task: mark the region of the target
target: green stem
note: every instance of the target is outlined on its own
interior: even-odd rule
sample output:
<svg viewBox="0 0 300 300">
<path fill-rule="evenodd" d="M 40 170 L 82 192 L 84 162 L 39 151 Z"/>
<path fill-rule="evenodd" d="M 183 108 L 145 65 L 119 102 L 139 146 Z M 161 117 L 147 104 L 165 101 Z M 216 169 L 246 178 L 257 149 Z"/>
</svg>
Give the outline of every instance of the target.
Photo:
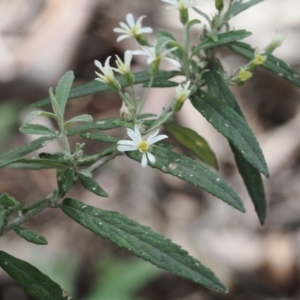
<svg viewBox="0 0 300 300">
<path fill-rule="evenodd" d="M 103 165 L 112 159 L 119 155 L 121 155 L 121 153 L 117 152 L 114 153 L 108 156 L 106 156 L 97 161 L 85 170 L 92 172 L 99 168 L 99 167 Z"/>
<path fill-rule="evenodd" d="M 11 230 L 11 226 L 14 225 L 19 225 L 26 221 L 33 216 L 37 214 L 43 210 L 48 207 L 51 207 L 53 202 L 54 192 L 53 192 L 45 198 L 40 200 L 28 207 L 23 211 L 24 213 L 10 222 L 5 226 L 4 226 L 2 231 L 0 235 L 1 236 L 5 234 Z"/>
<path fill-rule="evenodd" d="M 146 99 L 147 99 L 151 88 L 154 80 L 154 75 L 152 72 L 151 75 L 148 87 L 146 92 L 142 100 L 138 106 L 138 109 L 137 111 L 139 114 L 144 105 L 146 101 Z"/>
</svg>

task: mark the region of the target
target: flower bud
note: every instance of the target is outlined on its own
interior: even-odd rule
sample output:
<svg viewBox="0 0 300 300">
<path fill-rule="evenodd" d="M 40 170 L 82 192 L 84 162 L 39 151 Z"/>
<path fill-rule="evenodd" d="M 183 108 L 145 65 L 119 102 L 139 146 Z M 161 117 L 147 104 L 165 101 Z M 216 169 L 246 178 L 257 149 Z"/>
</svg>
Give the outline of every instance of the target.
<svg viewBox="0 0 300 300">
<path fill-rule="evenodd" d="M 244 68 L 240 68 L 240 71 L 238 75 L 237 80 L 236 79 L 237 84 L 241 84 L 245 82 L 251 78 L 253 74 L 251 74 L 253 73 Z"/>
<path fill-rule="evenodd" d="M 133 119 L 132 115 L 130 111 L 124 102 L 123 101 L 122 106 L 120 109 L 120 116 L 119 114 L 120 120 L 128 122 L 132 121 Z"/>
<path fill-rule="evenodd" d="M 277 48 L 281 45 L 285 38 L 285 34 L 278 32 L 277 33 L 273 38 L 271 42 L 266 46 L 265 51 L 267 53 L 271 53 Z"/>
<path fill-rule="evenodd" d="M 179 10 L 180 14 L 180 20 L 183 25 L 184 25 L 188 22 L 189 18 L 188 11 L 185 7 L 184 9 Z"/>
<path fill-rule="evenodd" d="M 224 5 L 224 4 L 223 0 L 215 0 L 215 6 L 218 11 L 221 11 L 223 9 Z"/>
<path fill-rule="evenodd" d="M 263 53 L 258 52 L 260 51 L 255 51 L 254 57 L 250 63 L 250 67 L 253 68 L 255 68 L 263 64 L 267 58 L 267 55 L 263 55 Z"/>
<path fill-rule="evenodd" d="M 190 83 L 190 81 L 189 81 L 184 85 L 178 85 L 178 87 L 176 89 L 176 93 L 174 101 L 172 104 L 172 110 L 175 112 L 179 112 L 182 107 L 185 101 L 189 96 L 191 91 L 191 89 L 189 89 Z"/>
</svg>

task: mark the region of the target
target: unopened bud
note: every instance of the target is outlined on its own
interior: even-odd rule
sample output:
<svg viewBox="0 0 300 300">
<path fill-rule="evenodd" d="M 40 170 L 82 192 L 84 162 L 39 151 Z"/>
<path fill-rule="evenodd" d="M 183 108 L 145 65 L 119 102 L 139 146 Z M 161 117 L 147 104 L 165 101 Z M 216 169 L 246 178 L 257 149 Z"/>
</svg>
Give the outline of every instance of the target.
<svg viewBox="0 0 300 300">
<path fill-rule="evenodd" d="M 265 51 L 267 53 L 271 53 L 281 45 L 285 38 L 285 34 L 278 32 L 273 38 L 271 42 L 266 46 Z"/>
<path fill-rule="evenodd" d="M 267 58 L 267 55 L 263 55 L 263 53 L 258 52 L 260 51 L 255 51 L 254 57 L 250 63 L 250 67 L 253 68 L 257 67 L 263 64 Z"/>
<path fill-rule="evenodd" d="M 184 25 L 188 22 L 189 18 L 188 12 L 187 8 L 184 8 L 179 10 L 180 14 L 180 20 L 183 25 Z"/>
<path fill-rule="evenodd" d="M 218 11 L 221 11 L 223 9 L 224 5 L 224 4 L 223 0 L 215 0 L 215 6 Z"/>
<path fill-rule="evenodd" d="M 249 71 L 244 68 L 241 68 L 239 74 L 238 73 L 237 83 L 240 84 L 241 84 L 250 79 L 252 76 L 253 75 L 252 72 Z"/>
<path fill-rule="evenodd" d="M 122 107 L 120 109 L 120 120 L 128 122 L 132 121 L 133 119 L 132 115 L 130 111 L 124 102 L 123 101 Z"/>
</svg>

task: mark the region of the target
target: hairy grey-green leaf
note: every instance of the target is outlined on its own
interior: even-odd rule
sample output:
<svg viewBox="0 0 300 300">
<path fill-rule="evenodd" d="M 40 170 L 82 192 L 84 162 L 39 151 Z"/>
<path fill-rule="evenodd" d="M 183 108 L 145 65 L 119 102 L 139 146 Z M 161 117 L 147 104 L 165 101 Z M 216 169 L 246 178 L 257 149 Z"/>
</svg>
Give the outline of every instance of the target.
<svg viewBox="0 0 300 300">
<path fill-rule="evenodd" d="M 45 237 L 33 231 L 22 227 L 17 225 L 13 225 L 11 226 L 10 226 L 13 230 L 16 233 L 21 237 L 28 241 L 29 242 L 40 245 L 44 245 L 48 244 L 48 243 Z"/>
<path fill-rule="evenodd" d="M 84 132 L 94 129 L 102 130 L 106 130 L 116 128 L 121 126 L 115 122 L 119 120 L 118 118 L 109 118 L 107 119 L 101 120 L 88 123 L 68 128 L 67 133 L 68 136 L 70 136 Z"/>
<path fill-rule="evenodd" d="M 223 33 L 218 34 L 217 37 L 218 37 L 217 41 L 213 41 L 211 38 L 207 38 L 202 41 L 198 46 L 194 47 L 192 51 L 192 55 L 197 54 L 200 50 L 204 49 L 211 48 L 230 43 L 235 41 L 240 40 L 251 35 L 251 32 L 247 32 L 246 30 L 238 30 L 236 31 L 231 31 Z"/>
<path fill-rule="evenodd" d="M 37 300 L 74 300 L 68 293 L 61 289 L 61 287 L 47 276 L 41 272 L 36 268 L 28 263 L 22 260 L 16 258 L 3 251 L 0 251 L 0 267 L 7 273 L 33 298 Z"/>
<path fill-rule="evenodd" d="M 107 84 L 94 80 L 85 84 L 79 85 L 72 88 L 69 94 L 68 99 L 73 99 L 101 92 L 110 91 L 111 89 Z M 151 75 L 149 71 L 140 72 L 134 73 L 134 84 L 138 84 L 150 81 Z M 170 78 L 175 77 L 181 73 L 177 71 L 163 71 L 161 69 L 155 77 L 155 80 L 166 80 Z M 40 101 L 36 102 L 31 105 L 33 107 L 41 107 L 50 103 L 50 98 L 47 98 Z M 116 76 L 116 78 L 119 82 L 122 88 L 129 86 L 127 82 L 123 75 L 119 75 L 121 76 Z"/>
<path fill-rule="evenodd" d="M 92 140 L 101 142 L 110 143 L 114 143 L 118 141 L 118 139 L 112 136 L 98 132 L 94 132 L 90 133 L 84 133 L 80 135 L 83 137 Z"/>
<path fill-rule="evenodd" d="M 41 148 L 49 141 L 54 139 L 56 137 L 52 137 L 46 136 L 48 137 L 42 137 L 35 140 L 29 143 L 23 145 L 19 147 L 13 149 L 7 152 L 1 153 L 0 154 L 0 167 L 2 167 L 8 165 L 22 157 L 29 153 Z"/>
<path fill-rule="evenodd" d="M 247 1 L 234 1 L 231 5 L 227 13 L 225 14 L 230 18 L 236 15 L 253 6 L 263 1 L 264 0 L 251 0 Z"/>
<path fill-rule="evenodd" d="M 221 292 L 226 292 L 226 289 L 211 270 L 202 265 L 201 262 L 188 255 L 186 251 L 163 236 L 154 232 L 148 227 L 141 225 L 125 216 L 117 212 L 107 211 L 89 206 L 77 200 L 68 198 L 64 200 L 60 207 L 68 216 L 83 226 L 101 237 L 109 240 L 121 248 L 126 248 L 135 255 L 159 267 L 167 270 L 173 274 L 177 275 L 203 285 L 214 290 Z"/>
<path fill-rule="evenodd" d="M 65 126 L 67 126 L 72 123 L 82 122 L 86 123 L 91 122 L 93 121 L 93 117 L 92 116 L 87 114 L 82 114 L 84 115 L 81 115 L 74 117 L 71 119 L 65 122 Z"/>
<path fill-rule="evenodd" d="M 43 125 L 37 124 L 28 124 L 28 123 L 20 127 L 20 132 L 24 133 L 25 134 L 32 134 L 39 135 L 48 136 L 56 138 L 58 137 L 58 134 L 51 129 Z"/>
<path fill-rule="evenodd" d="M 239 115 L 235 110 L 230 107 L 222 100 L 211 96 L 200 90 L 191 97 L 191 101 L 195 108 L 223 135 L 234 144 L 247 161 L 267 177 L 269 176 L 268 169 L 263 154 L 255 137 L 252 131 L 247 124 L 244 118 Z"/>
<path fill-rule="evenodd" d="M 156 160 L 155 164 L 148 164 L 153 168 L 158 169 L 165 173 L 170 174 L 201 188 L 237 209 L 245 213 L 245 210 L 242 201 L 230 185 L 207 167 L 200 162 L 187 157 L 163 147 L 157 146 L 150 151 L 155 156 Z M 140 162 L 142 155 L 139 151 L 130 151 L 125 154 L 132 159 Z"/>
<path fill-rule="evenodd" d="M 55 97 L 58 104 L 60 108 L 61 114 L 63 117 L 64 113 L 66 104 L 69 97 L 69 95 L 72 85 L 74 79 L 74 75 L 73 71 L 69 71 L 64 74 L 64 75 L 60 80 L 56 89 Z"/>
</svg>

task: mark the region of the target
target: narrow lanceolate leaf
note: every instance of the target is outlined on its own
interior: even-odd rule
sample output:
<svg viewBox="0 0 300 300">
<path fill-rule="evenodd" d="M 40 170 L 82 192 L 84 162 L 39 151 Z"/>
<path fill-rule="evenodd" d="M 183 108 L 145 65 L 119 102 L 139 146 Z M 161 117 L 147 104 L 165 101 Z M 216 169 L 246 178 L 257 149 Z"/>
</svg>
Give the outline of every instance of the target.
<svg viewBox="0 0 300 300">
<path fill-rule="evenodd" d="M 49 141 L 54 139 L 54 137 L 50 137 L 48 136 L 46 137 L 42 137 L 37 139 L 32 142 L 23 145 L 19 147 L 13 149 L 7 152 L 1 153 L 0 154 L 0 167 L 6 166 L 27 154 L 36 150 L 43 147 Z"/>
<path fill-rule="evenodd" d="M 248 162 L 267 177 L 269 176 L 268 169 L 263 154 L 255 137 L 252 131 L 247 124 L 244 118 L 242 117 L 220 99 L 211 96 L 200 90 L 192 96 L 191 101 L 194 106 L 216 129 L 235 145 L 235 146 Z"/>
<path fill-rule="evenodd" d="M 92 94 L 109 91 L 112 89 L 106 84 L 95 80 L 85 84 L 76 86 L 72 88 L 69 94 L 68 99 L 73 99 L 81 97 Z M 147 70 L 143 72 L 138 72 L 134 74 L 134 84 L 140 84 L 145 82 L 149 82 L 151 75 Z M 177 71 L 159 71 L 159 73 L 155 76 L 155 80 L 166 80 L 170 78 L 175 77 L 181 73 Z M 50 98 L 46 98 L 31 105 L 33 107 L 41 107 L 50 103 Z M 124 76 L 120 75 L 115 77 L 119 82 L 122 88 L 129 86 Z"/>
<path fill-rule="evenodd" d="M 244 30 L 238 30 L 236 31 L 231 31 L 224 33 L 218 34 L 217 37 L 217 41 L 213 41 L 211 38 L 207 38 L 202 41 L 201 44 L 193 48 L 192 55 L 197 54 L 200 50 L 204 49 L 211 48 L 230 43 L 235 41 L 240 40 L 251 35 L 251 32 L 248 32 Z"/>
<path fill-rule="evenodd" d="M 11 196 L 6 193 L 2 193 L 1 195 L 0 193 L 0 208 L 6 208 L 19 207 L 21 210 L 22 206 L 15 198 Z"/>
<path fill-rule="evenodd" d="M 24 133 L 25 134 L 32 134 L 39 135 L 48 136 L 56 138 L 58 137 L 58 133 L 43 125 L 37 124 L 27 124 L 20 127 L 20 132 Z"/>
<path fill-rule="evenodd" d="M 281 77 L 292 84 L 300 88 L 300 73 L 295 69 L 280 59 L 276 57 L 269 53 L 266 60 L 261 66 L 264 68 Z M 239 54 L 244 57 L 250 60 L 253 60 L 255 50 L 248 44 L 240 42 L 236 42 L 228 45 L 228 48 L 234 52 Z"/>
<path fill-rule="evenodd" d="M 70 90 L 74 79 L 74 75 L 73 71 L 68 71 L 61 79 L 58 84 L 58 88 L 57 86 L 56 91 L 55 97 L 58 104 L 59 105 L 62 116 L 64 115 L 65 108 L 67 101 L 69 97 Z"/>
<path fill-rule="evenodd" d="M 44 245 L 48 244 L 48 243 L 45 237 L 35 232 L 17 225 L 12 225 L 11 227 L 19 236 L 23 238 L 29 242 L 40 245 Z"/>
<path fill-rule="evenodd" d="M 163 236 L 154 232 L 148 227 L 141 225 L 136 222 L 117 212 L 107 211 L 92 207 L 71 198 L 64 200 L 60 207 L 68 216 L 83 226 L 101 237 L 109 240 L 113 243 L 122 248 L 126 248 L 135 255 L 161 268 L 165 269 L 174 274 L 198 283 L 217 291 L 226 293 L 226 289 L 211 270 L 202 265 L 199 261 L 188 255 L 186 251 Z"/>
<path fill-rule="evenodd" d="M 156 164 L 150 164 L 151 167 L 158 169 L 165 173 L 170 174 L 201 188 L 237 209 L 245 213 L 245 209 L 241 200 L 239 197 L 229 184 L 201 163 L 165 148 L 157 146 L 150 151 L 156 157 Z M 125 154 L 132 159 L 140 162 L 142 156 L 139 151 L 130 151 Z"/>
<path fill-rule="evenodd" d="M 262 226 L 265 223 L 267 207 L 267 204 L 262 180 L 261 175 L 252 165 L 247 162 L 241 154 L 231 142 L 230 145 L 235 157 L 239 172 L 241 175 L 245 184 L 254 206 L 259 219 Z"/>
<path fill-rule="evenodd" d="M 22 260 L 16 258 L 3 251 L 0 251 L 0 267 L 12 277 L 31 297 L 37 300 L 75 300 L 67 294 L 68 293 L 61 289 L 61 287 L 47 276 L 41 272 L 36 268 L 28 263 Z"/>
<path fill-rule="evenodd" d="M 251 0 L 249 1 L 236 1 L 232 3 L 228 12 L 227 13 L 227 14 L 229 17 L 230 18 L 253 6 L 263 1 L 264 0 Z"/>
<path fill-rule="evenodd" d="M 101 120 L 88 123 L 72 127 L 68 128 L 67 134 L 70 136 L 84 132 L 94 129 L 105 130 L 116 128 L 121 126 L 115 123 L 120 119 L 116 118 L 109 118 L 107 119 Z"/>
<path fill-rule="evenodd" d="M 63 125 L 67 126 L 72 123 L 82 122 L 86 123 L 94 121 L 93 120 L 92 116 L 87 114 L 82 114 L 84 115 L 80 115 L 75 117 L 71 119 L 64 123 L 66 124 Z"/>
<path fill-rule="evenodd" d="M 24 122 L 24 124 L 27 124 L 28 123 L 35 118 L 39 116 L 44 116 L 49 117 L 55 119 L 56 119 L 56 117 L 53 113 L 42 111 L 32 111 L 26 118 Z"/>
<path fill-rule="evenodd" d="M 184 146 L 193 152 L 201 161 L 214 168 L 218 170 L 218 164 L 214 153 L 207 142 L 204 138 L 198 135 L 198 133 L 188 128 L 172 123 L 167 123 L 163 125 L 167 130 L 169 132 Z"/>
<path fill-rule="evenodd" d="M 235 158 L 239 171 L 241 175 L 251 198 L 260 221 L 263 226 L 266 216 L 266 199 L 262 179 L 260 174 L 258 170 L 253 167 L 243 156 L 234 145 L 232 142 L 229 142 L 231 149 L 234 154 Z M 205 73 L 204 77 L 206 81 L 210 94 L 217 98 L 222 99 L 243 118 L 245 118 L 234 96 L 226 84 L 222 75 L 218 70 L 217 67 L 212 67 L 209 71 Z"/>
<path fill-rule="evenodd" d="M 110 143 L 114 143 L 118 141 L 118 139 L 112 136 L 105 134 L 97 132 L 93 132 L 91 133 L 84 133 L 80 135 L 83 137 L 92 140 L 101 142 Z"/>
<path fill-rule="evenodd" d="M 108 195 L 100 186 L 94 179 L 88 176 L 84 176 L 83 174 L 79 174 L 78 177 L 79 180 L 83 187 L 84 187 L 88 190 L 97 195 L 103 197 L 108 197 Z"/>
</svg>

